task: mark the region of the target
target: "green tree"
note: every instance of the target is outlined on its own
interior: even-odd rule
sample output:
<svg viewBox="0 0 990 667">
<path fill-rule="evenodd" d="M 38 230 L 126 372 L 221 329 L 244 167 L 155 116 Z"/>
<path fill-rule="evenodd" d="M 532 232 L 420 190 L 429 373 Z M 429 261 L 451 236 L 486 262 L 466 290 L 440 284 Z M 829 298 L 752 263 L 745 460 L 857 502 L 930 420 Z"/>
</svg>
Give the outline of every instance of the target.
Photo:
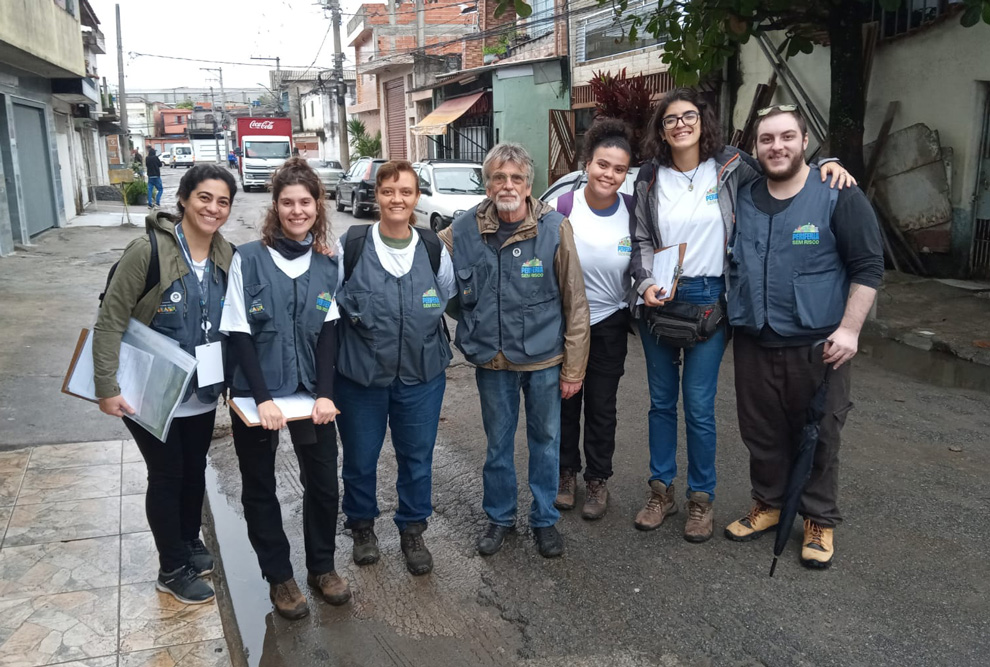
<svg viewBox="0 0 990 667">
<path fill-rule="evenodd" d="M 364 122 L 358 119 L 352 119 L 347 122 L 349 139 L 350 145 L 354 152 L 351 156 L 351 162 L 355 161 L 358 157 L 380 157 L 382 148 L 382 136 L 379 130 L 374 136 L 368 135 L 366 126 Z"/>
<path fill-rule="evenodd" d="M 785 38 L 783 45 L 787 58 L 801 53 L 811 53 L 824 33 L 830 45 L 831 91 L 829 119 L 829 152 L 839 157 L 854 174 L 863 174 L 863 132 L 866 101 L 862 84 L 864 71 L 862 26 L 869 18 L 872 0 L 658 0 L 656 9 L 647 16 L 631 16 L 626 37 L 632 41 L 642 32 L 665 38 L 663 58 L 674 81 L 681 85 L 695 85 L 707 74 L 718 71 L 739 45 L 762 33 L 783 31 Z M 990 25 L 990 0 L 962 0 L 961 25 L 971 27 L 982 21 Z M 496 16 L 512 5 L 520 16 L 528 16 L 531 10 L 520 12 L 521 0 L 498 0 Z M 600 5 L 611 4 L 620 15 L 628 8 L 629 0 L 599 0 Z M 896 10 L 903 0 L 878 0 L 885 10 Z"/>
<path fill-rule="evenodd" d="M 194 105 L 192 101 L 188 99 L 184 101 L 176 104 L 174 108 L 181 109 L 193 109 Z"/>
</svg>

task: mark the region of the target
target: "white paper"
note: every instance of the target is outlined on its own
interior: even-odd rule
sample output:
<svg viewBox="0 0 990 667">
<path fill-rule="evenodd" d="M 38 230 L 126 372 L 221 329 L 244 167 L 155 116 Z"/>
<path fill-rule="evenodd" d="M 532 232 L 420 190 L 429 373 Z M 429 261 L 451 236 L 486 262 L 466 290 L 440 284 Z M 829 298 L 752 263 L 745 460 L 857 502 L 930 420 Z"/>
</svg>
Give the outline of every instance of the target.
<svg viewBox="0 0 990 667">
<path fill-rule="evenodd" d="M 680 255 L 679 246 L 675 245 L 662 249 L 654 254 L 652 272 L 655 283 L 664 291 L 658 297 L 661 301 L 670 297 L 678 278 L 680 268 L 679 263 Z M 637 305 L 643 305 L 644 301 L 641 296 L 637 301 Z"/>
<path fill-rule="evenodd" d="M 289 396 L 274 398 L 274 403 L 279 408 L 286 419 L 306 418 L 311 416 L 315 403 L 315 399 L 307 393 L 300 392 Z M 256 426 L 261 424 L 257 406 L 253 398 L 249 397 L 235 397 L 231 400 L 245 417 L 247 426 Z"/>
<path fill-rule="evenodd" d="M 140 414 L 144 403 L 146 390 L 154 359 L 153 355 L 126 343 L 121 342 L 118 370 L 117 376 L 121 391 L 121 395 L 128 404 L 136 413 Z"/>
<path fill-rule="evenodd" d="M 207 387 L 224 381 L 224 375 L 222 349 L 222 343 L 216 342 L 195 346 L 195 356 L 198 362 L 196 370 L 199 388 Z"/>
</svg>

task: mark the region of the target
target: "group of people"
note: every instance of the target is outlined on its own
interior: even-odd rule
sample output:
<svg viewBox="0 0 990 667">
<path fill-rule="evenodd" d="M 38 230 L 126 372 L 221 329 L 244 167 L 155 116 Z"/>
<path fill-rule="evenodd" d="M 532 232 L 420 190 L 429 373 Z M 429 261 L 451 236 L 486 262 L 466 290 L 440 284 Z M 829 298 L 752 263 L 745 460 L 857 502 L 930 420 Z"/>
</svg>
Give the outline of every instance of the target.
<svg viewBox="0 0 990 667">
<path fill-rule="evenodd" d="M 94 332 L 95 380 L 101 411 L 120 418 L 132 412 L 115 382 L 121 335 L 132 317 L 173 338 L 187 351 L 225 340 L 227 383 L 190 387 L 164 443 L 125 419 L 148 465 L 147 514 L 161 560 L 157 588 L 191 604 L 213 599 L 204 577 L 214 564 L 199 535 L 206 460 L 219 395 L 253 397 L 261 423 L 250 426 L 231 410 L 248 533 L 277 612 L 288 619 L 304 617 L 309 607 L 294 578 L 276 490 L 275 461 L 279 430 L 288 425 L 302 480 L 307 583 L 331 604 L 345 604 L 351 592 L 336 570 L 334 547 L 339 506 L 353 538 L 352 560 L 359 566 L 378 562 L 377 467 L 388 428 L 396 455 L 398 506 L 394 516 L 407 569 L 416 576 L 431 573 L 434 561 L 424 539 L 432 509 L 432 460 L 451 353 L 444 312 L 457 319 L 455 345 L 475 368 L 486 445 L 482 506 L 489 522 L 476 543 L 479 555 L 494 555 L 517 525 L 517 489 L 514 453 L 521 395 L 525 405 L 531 530 L 542 557 L 561 556 L 565 543 L 556 527 L 561 511 L 576 507 L 583 440 L 585 492 L 581 515 L 591 521 L 607 513 L 617 419 L 617 393 L 631 331 L 638 331 L 647 363 L 649 397 L 649 493 L 633 523 L 640 530 L 654 530 L 676 511 L 677 401 L 683 387 L 688 463 L 684 538 L 701 543 L 713 535 L 716 437 L 714 404 L 720 361 L 732 331 L 740 433 L 750 453 L 753 507 L 724 530 L 731 540 L 751 540 L 776 526 L 796 437 L 826 365 L 834 366 L 813 471 L 799 510 L 806 520 L 802 563 L 826 568 L 834 554 L 839 437 L 849 404 L 849 363 L 884 270 L 877 223 L 865 197 L 839 163 L 806 164 L 807 130 L 796 108 L 776 105 L 760 112 L 755 159 L 723 144 L 712 107 L 697 92 L 679 88 L 662 99 L 651 121 L 633 196 L 619 193 L 634 160 L 628 129 L 618 120 L 598 120 L 585 137 L 587 185 L 547 203 L 532 196 L 534 161 L 520 144 L 496 144 L 482 164 L 487 197 L 438 234 L 414 225 L 420 180 L 409 162 L 390 160 L 376 174 L 377 223 L 353 226 L 335 243 L 331 241 L 323 185 L 303 159 L 292 158 L 276 173 L 260 239 L 233 249 L 220 234 L 237 190 L 229 171 L 213 165 L 193 166 L 180 182 L 178 214 L 149 213 L 149 235 L 128 245 L 111 282 Z M 668 296 L 651 270 L 657 250 L 687 244 L 676 289 Z M 675 308 L 710 318 L 714 325 L 685 342 L 665 336 L 664 319 Z M 288 422 L 272 399 L 303 391 L 315 399 L 310 419 Z M 160 284 L 145 292 L 148 264 L 157 255 Z M 337 484 L 338 430 L 342 449 L 343 499 Z"/>
</svg>

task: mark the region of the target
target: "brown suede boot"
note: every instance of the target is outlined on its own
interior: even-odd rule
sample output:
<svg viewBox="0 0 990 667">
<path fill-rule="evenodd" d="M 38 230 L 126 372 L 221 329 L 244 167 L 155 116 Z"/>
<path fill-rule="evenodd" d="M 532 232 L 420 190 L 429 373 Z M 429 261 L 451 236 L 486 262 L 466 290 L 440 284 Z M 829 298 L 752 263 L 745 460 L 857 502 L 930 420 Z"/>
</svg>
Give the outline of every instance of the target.
<svg viewBox="0 0 990 667">
<path fill-rule="evenodd" d="M 306 599 L 299 589 L 294 579 L 291 578 L 284 582 L 270 585 L 270 599 L 279 615 L 290 620 L 297 620 L 309 615 L 309 607 Z"/>
<path fill-rule="evenodd" d="M 576 501 L 575 497 L 576 491 L 576 472 L 569 470 L 561 470 L 557 495 L 553 505 L 559 510 L 569 510 L 574 508 Z"/>
<path fill-rule="evenodd" d="M 609 495 L 606 485 L 606 480 L 600 479 L 592 479 L 587 482 L 586 487 L 586 497 L 582 509 L 582 518 L 588 520 L 597 520 L 604 516 L 606 512 Z"/>
<path fill-rule="evenodd" d="M 688 517 L 684 531 L 685 540 L 696 543 L 704 542 L 711 538 L 713 531 L 713 521 L 714 517 L 713 504 L 710 500 L 709 494 L 702 492 L 690 492 L 687 504 Z"/>
<path fill-rule="evenodd" d="M 640 530 L 649 531 L 658 528 L 663 522 L 666 517 L 676 513 L 678 509 L 674 496 L 674 485 L 665 486 L 661 480 L 651 480 L 649 484 L 651 489 L 650 495 L 644 508 L 640 510 L 635 519 L 635 527 Z"/>
<path fill-rule="evenodd" d="M 346 603 L 351 597 L 351 593 L 347 582 L 340 577 L 334 570 L 330 572 L 317 575 L 309 573 L 307 577 L 307 581 L 308 585 L 319 590 L 325 601 L 332 605 L 338 606 Z"/>
</svg>

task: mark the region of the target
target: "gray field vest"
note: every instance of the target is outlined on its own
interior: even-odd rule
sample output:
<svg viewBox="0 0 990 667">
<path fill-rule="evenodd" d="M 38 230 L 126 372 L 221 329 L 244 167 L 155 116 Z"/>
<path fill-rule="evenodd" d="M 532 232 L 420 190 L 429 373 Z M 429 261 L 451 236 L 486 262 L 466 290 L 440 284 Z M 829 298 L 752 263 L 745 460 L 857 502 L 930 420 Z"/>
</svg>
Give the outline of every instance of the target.
<svg viewBox="0 0 990 667">
<path fill-rule="evenodd" d="M 398 278 L 386 271 L 379 260 L 373 233 L 368 233 L 360 258 L 338 294 L 338 305 L 341 311 L 341 322 L 337 371 L 362 386 L 386 387 L 397 378 L 408 385 L 428 382 L 443 372 L 453 357 L 441 322 L 448 298 L 438 282 L 422 239 L 417 239 L 412 267 L 408 273 Z"/>
<path fill-rule="evenodd" d="M 838 252 L 830 218 L 837 202 L 838 191 L 821 182 L 818 170 L 813 168 L 804 187 L 783 212 L 773 216 L 763 213 L 754 204 L 751 186 L 740 189 L 730 273 L 730 288 L 727 299 L 730 324 L 755 335 L 767 324 L 778 334 L 786 337 L 826 335 L 835 330 L 843 316 L 849 289 L 847 271 Z"/>
<path fill-rule="evenodd" d="M 259 240 L 238 247 L 236 252 L 241 256 L 241 268 L 247 317 L 267 388 L 274 398 L 295 393 L 301 384 L 310 393 L 316 393 L 316 349 L 318 338 L 332 301 L 337 282 L 337 261 L 317 252 L 312 252 L 309 270 L 295 279 L 290 278 L 276 266 L 267 247 Z M 250 388 L 240 367 L 235 370 L 232 383 L 235 393 L 250 396 Z"/>
<path fill-rule="evenodd" d="M 537 236 L 509 244 L 498 250 L 486 243 L 479 231 L 475 206 L 453 222 L 454 265 L 461 309 L 455 340 L 457 346 L 471 364 L 480 365 L 491 361 L 500 350 L 511 363 L 520 365 L 545 361 L 563 353 L 564 323 L 560 293 L 554 263 L 559 242 L 559 227 L 565 217 L 555 211 L 548 212 L 537 222 Z"/>
<path fill-rule="evenodd" d="M 217 270 L 213 262 L 207 262 L 208 272 L 203 275 L 208 288 L 206 302 L 209 327 L 209 340 L 204 333 L 202 323 L 201 288 L 195 272 L 190 266 L 188 274 L 174 281 L 162 295 L 157 311 L 150 324 L 152 329 L 177 341 L 182 349 L 190 355 L 195 355 L 195 347 L 202 344 L 221 340 L 219 329 L 227 278 Z M 187 401 L 194 392 L 202 403 L 211 403 L 217 400 L 224 388 L 223 382 L 205 387 L 198 387 L 198 379 L 194 375 L 182 400 Z M 184 262 L 180 255 L 178 261 Z"/>
</svg>

